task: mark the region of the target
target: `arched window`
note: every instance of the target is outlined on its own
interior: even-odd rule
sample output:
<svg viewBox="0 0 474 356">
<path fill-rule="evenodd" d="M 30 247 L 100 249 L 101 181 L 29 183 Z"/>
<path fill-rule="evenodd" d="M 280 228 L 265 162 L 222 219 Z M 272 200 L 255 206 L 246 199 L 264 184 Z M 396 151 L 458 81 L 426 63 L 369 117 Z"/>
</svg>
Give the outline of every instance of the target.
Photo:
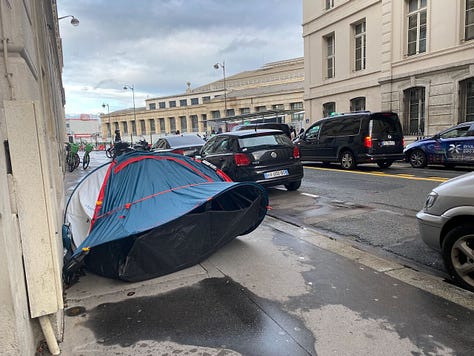
<svg viewBox="0 0 474 356">
<path fill-rule="evenodd" d="M 362 111 L 366 110 L 366 102 L 365 97 L 357 97 L 350 100 L 350 110 L 351 112 Z"/>
</svg>

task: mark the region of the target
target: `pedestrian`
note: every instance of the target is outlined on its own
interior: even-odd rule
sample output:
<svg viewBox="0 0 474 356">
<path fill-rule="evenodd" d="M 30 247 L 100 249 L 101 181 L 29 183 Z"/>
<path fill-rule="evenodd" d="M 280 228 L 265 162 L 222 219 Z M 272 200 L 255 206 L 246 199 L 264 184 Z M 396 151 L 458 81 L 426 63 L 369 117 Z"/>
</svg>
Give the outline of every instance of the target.
<svg viewBox="0 0 474 356">
<path fill-rule="evenodd" d="M 303 132 L 304 134 L 304 128 L 302 127 L 299 132 L 299 134 L 300 136 Z"/>
<path fill-rule="evenodd" d="M 180 135 L 180 130 L 176 130 L 175 134 L 178 135 Z"/>
</svg>

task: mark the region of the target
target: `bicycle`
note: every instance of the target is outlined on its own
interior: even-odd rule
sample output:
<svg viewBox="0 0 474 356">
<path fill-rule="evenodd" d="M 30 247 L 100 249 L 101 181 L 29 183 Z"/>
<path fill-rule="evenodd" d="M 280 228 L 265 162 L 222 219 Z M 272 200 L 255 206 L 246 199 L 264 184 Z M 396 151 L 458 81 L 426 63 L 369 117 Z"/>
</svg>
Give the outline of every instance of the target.
<svg viewBox="0 0 474 356">
<path fill-rule="evenodd" d="M 84 154 L 82 163 L 83 169 L 87 169 L 90 163 L 90 153 L 93 149 L 94 147 L 91 143 L 87 143 L 85 147 L 85 152 Z"/>
<path fill-rule="evenodd" d="M 79 145 L 75 143 L 70 143 L 66 149 L 67 150 L 66 163 L 70 172 L 72 172 L 79 166 L 80 162 L 80 158 L 78 153 L 79 149 Z"/>
</svg>

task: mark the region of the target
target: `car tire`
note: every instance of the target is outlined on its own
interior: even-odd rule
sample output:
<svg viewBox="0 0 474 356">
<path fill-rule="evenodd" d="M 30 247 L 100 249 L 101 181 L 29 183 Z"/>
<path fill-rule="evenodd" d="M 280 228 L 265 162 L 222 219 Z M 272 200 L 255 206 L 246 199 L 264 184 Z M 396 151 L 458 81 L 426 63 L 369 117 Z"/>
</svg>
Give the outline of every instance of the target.
<svg viewBox="0 0 474 356">
<path fill-rule="evenodd" d="M 340 155 L 340 164 L 343 169 L 347 170 L 351 170 L 355 168 L 356 166 L 356 161 L 354 156 L 352 152 L 348 150 L 344 150 Z"/>
<path fill-rule="evenodd" d="M 380 161 L 377 161 L 377 165 L 381 168 L 383 169 L 385 168 L 389 168 L 393 163 L 393 161 L 391 160 L 384 160 Z"/>
<path fill-rule="evenodd" d="M 301 185 L 301 180 L 297 181 L 295 181 L 284 185 L 287 190 L 290 191 L 295 191 L 299 189 Z"/>
<path fill-rule="evenodd" d="M 409 153 L 409 161 L 410 163 L 413 168 L 422 168 L 426 167 L 427 163 L 427 159 L 426 155 L 423 151 L 419 149 L 415 149 Z"/>
<path fill-rule="evenodd" d="M 449 231 L 444 240 L 442 246 L 442 253 L 445 266 L 452 280 L 458 285 L 470 291 L 474 291 L 474 224 L 470 223 L 464 223 L 459 225 L 458 225 Z"/>
</svg>

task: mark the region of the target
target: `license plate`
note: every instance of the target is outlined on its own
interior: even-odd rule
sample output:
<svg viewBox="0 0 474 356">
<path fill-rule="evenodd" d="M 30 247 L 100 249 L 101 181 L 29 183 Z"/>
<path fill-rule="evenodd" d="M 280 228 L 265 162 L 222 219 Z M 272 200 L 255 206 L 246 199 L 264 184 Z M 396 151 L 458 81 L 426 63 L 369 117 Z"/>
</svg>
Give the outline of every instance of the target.
<svg viewBox="0 0 474 356">
<path fill-rule="evenodd" d="M 381 144 L 383 146 L 391 146 L 395 145 L 395 141 L 382 141 Z"/>
<path fill-rule="evenodd" d="M 264 173 L 264 178 L 266 179 L 283 176 L 289 175 L 288 170 L 277 170 L 279 171 L 275 171 Z"/>
</svg>

